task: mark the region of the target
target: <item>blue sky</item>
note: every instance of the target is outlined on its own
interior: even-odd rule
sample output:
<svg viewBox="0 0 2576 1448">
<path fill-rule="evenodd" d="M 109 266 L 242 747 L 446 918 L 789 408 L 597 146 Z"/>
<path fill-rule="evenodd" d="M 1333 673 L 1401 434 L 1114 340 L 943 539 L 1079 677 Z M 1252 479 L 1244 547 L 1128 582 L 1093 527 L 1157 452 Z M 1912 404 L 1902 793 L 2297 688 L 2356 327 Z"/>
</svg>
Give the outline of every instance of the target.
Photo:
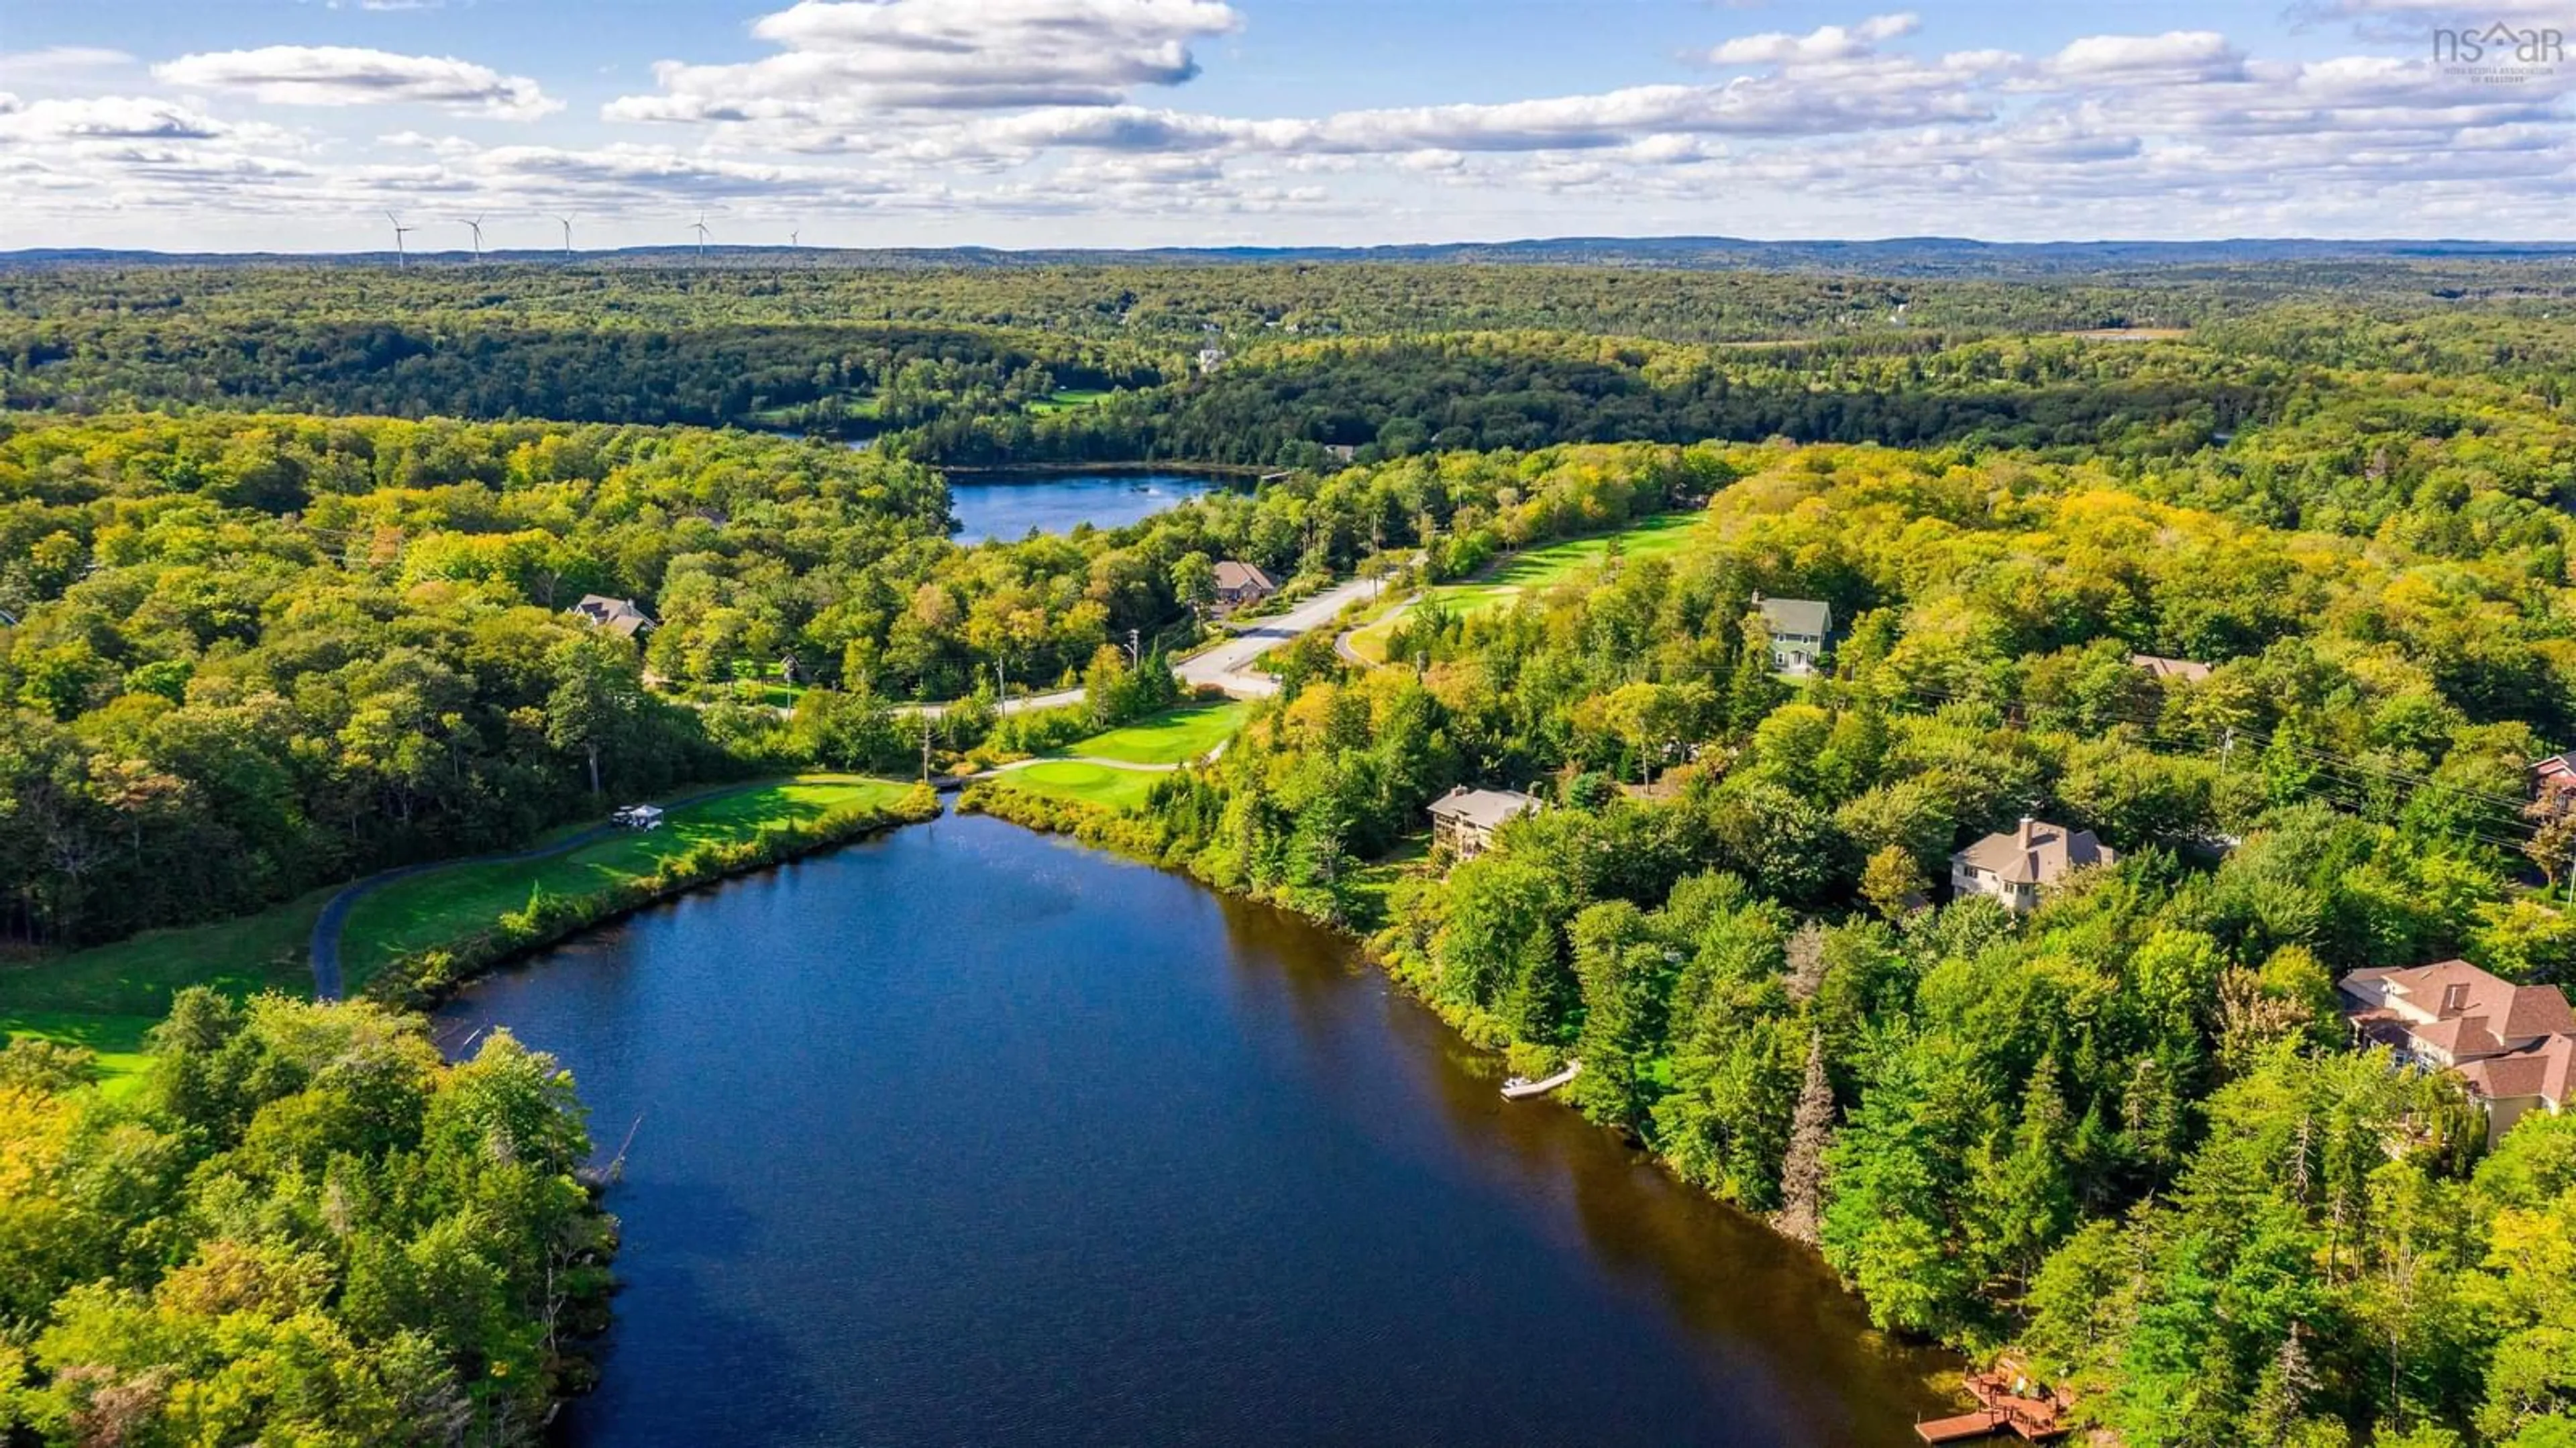
<svg viewBox="0 0 2576 1448">
<path fill-rule="evenodd" d="M 805 0 L 756 4 L 534 0 L 94 0 L 8 7 L 0 43 L 0 244 L 333 251 L 386 245 L 388 209 L 416 228 L 413 246 L 458 247 L 478 214 L 491 246 L 558 245 L 565 213 L 585 247 L 681 241 L 701 211 L 718 241 L 859 245 L 1365 243 L 1589 233 L 1715 233 L 1767 237 L 1951 234 L 2003 239 L 2279 235 L 2548 237 L 2576 235 L 2576 65 L 2545 34 L 2576 36 L 2576 0 L 2300 0 L 2289 7 L 2209 4 L 1736 6 L 1675 0 Z M 2537 42 L 2526 56 L 2437 57 L 2435 30 L 2503 23 Z"/>
</svg>

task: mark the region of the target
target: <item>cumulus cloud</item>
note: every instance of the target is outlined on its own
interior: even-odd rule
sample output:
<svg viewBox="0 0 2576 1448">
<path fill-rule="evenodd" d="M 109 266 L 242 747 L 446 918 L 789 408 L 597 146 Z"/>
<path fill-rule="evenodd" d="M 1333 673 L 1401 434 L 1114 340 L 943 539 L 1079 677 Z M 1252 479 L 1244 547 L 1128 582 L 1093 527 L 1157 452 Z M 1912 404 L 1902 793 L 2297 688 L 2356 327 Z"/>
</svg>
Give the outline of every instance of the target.
<svg viewBox="0 0 2576 1448">
<path fill-rule="evenodd" d="M 167 83 L 193 90 L 244 95 L 263 104 L 328 107 L 402 103 L 427 105 L 456 112 L 522 120 L 533 119 L 561 109 L 561 103 L 546 96 L 534 79 L 506 75 L 486 66 L 450 57 L 417 56 L 355 47 L 278 45 L 255 49 L 192 54 L 153 67 L 154 75 Z"/>
<path fill-rule="evenodd" d="M 803 0 L 754 24 L 753 34 L 784 47 L 782 53 L 747 63 L 706 66 L 665 60 L 654 67 L 659 94 L 621 97 L 605 107 L 609 119 L 648 121 L 845 121 L 874 112 L 915 109 L 972 111 L 1117 104 L 1136 88 L 1178 86 L 1199 74 L 1190 43 L 1233 32 L 1241 17 L 1221 0 Z"/>
<path fill-rule="evenodd" d="M 1918 17 L 1910 12 L 1873 16 L 1852 26 L 1826 25 L 1804 35 L 1774 32 L 1732 39 L 1717 46 L 1707 57 L 1711 63 L 1722 66 L 1784 65 L 1813 64 L 1851 59 L 1873 53 L 1876 43 L 1912 33 L 1918 27 Z"/>
<path fill-rule="evenodd" d="M 22 103 L 14 97 L 0 96 L 0 142 L 164 141 L 207 140 L 226 134 L 230 128 L 212 117 L 169 100 L 114 96 L 73 99 L 43 99 Z"/>
</svg>

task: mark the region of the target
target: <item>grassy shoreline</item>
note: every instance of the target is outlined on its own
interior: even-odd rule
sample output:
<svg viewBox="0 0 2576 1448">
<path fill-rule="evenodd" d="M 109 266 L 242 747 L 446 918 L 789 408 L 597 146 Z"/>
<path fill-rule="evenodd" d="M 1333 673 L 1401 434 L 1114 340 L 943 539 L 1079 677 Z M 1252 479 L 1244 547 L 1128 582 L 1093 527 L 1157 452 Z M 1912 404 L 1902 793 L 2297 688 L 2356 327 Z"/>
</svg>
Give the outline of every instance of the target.
<svg viewBox="0 0 2576 1448">
<path fill-rule="evenodd" d="M 373 983 L 397 963 L 444 949 L 453 959 L 489 947 L 488 937 L 513 913 L 562 918 L 593 902 L 586 924 L 611 918 L 603 903 L 615 895 L 623 913 L 680 891 L 922 817 L 914 786 L 856 776 L 813 775 L 749 785 L 676 809 L 663 830 L 592 837 L 597 825 L 570 825 L 541 836 L 531 848 L 569 842 L 569 848 L 540 858 L 464 859 L 372 889 L 351 908 L 340 939 L 351 994 Z M 160 931 L 0 972 L 0 1035 L 31 1035 L 92 1049 L 111 1087 L 141 1069 L 143 1036 L 182 986 L 205 984 L 238 998 L 273 990 L 302 996 L 312 991 L 309 938 L 325 904 L 360 882 L 343 882 L 250 916 Z M 634 889 L 649 882 L 657 888 L 638 899 Z"/>
</svg>

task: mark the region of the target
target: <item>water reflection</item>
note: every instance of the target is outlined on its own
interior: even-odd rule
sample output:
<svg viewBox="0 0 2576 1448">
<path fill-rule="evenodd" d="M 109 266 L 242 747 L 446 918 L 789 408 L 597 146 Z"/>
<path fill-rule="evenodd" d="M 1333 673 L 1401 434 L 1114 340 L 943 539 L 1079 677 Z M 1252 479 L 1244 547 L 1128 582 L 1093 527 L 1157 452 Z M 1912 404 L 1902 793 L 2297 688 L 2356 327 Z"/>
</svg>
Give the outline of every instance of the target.
<svg viewBox="0 0 2576 1448">
<path fill-rule="evenodd" d="M 1211 478 L 1174 473 L 1074 473 L 1019 475 L 950 475 L 951 506 L 961 526 L 955 541 L 969 545 L 991 539 L 1017 540 L 1032 532 L 1065 534 L 1084 522 L 1100 528 L 1113 528 L 1137 521 L 1225 485 Z"/>
<path fill-rule="evenodd" d="M 1309 923 L 988 819 L 951 819 L 700 894 L 482 983 L 448 1010 L 448 1026 L 503 1022 L 574 1067 L 608 1150 L 639 1111 L 646 1118 L 613 1205 L 627 1225 L 619 1319 L 602 1391 L 566 1416 L 576 1443 L 984 1443 L 1899 1444 L 1909 1442 L 1929 1359 L 1878 1344 L 1814 1260 L 1637 1159 L 1614 1139 L 1553 1104 L 1501 1102 L 1495 1067 Z"/>
</svg>

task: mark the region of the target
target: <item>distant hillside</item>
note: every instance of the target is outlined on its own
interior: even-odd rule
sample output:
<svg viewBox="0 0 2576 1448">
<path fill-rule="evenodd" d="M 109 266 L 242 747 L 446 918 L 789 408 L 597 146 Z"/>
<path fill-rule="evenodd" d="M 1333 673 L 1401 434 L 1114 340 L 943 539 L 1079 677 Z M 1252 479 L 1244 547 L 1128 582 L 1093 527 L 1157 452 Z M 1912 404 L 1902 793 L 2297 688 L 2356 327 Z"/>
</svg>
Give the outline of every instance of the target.
<svg viewBox="0 0 2576 1448">
<path fill-rule="evenodd" d="M 1686 237 L 1571 237 L 1359 247 L 1263 247 L 1010 250 L 986 247 L 853 249 L 766 247 L 644 247 L 572 253 L 540 249 L 489 252 L 485 264 L 575 260 L 590 264 L 745 266 L 997 268 L 1036 266 L 1413 263 L 1606 266 L 1690 270 L 1825 271 L 1883 276 L 2004 277 L 2079 276 L 2138 271 L 2310 263 L 2576 260 L 2576 242 L 2252 238 L 2179 242 L 2122 240 L 2008 243 L 1945 237 L 1788 241 Z M 133 250 L 37 248 L 0 253 L 0 267 L 179 264 L 213 266 L 386 265 L 391 253 L 175 253 Z M 413 253 L 414 265 L 452 265 L 472 261 L 467 252 Z"/>
</svg>

